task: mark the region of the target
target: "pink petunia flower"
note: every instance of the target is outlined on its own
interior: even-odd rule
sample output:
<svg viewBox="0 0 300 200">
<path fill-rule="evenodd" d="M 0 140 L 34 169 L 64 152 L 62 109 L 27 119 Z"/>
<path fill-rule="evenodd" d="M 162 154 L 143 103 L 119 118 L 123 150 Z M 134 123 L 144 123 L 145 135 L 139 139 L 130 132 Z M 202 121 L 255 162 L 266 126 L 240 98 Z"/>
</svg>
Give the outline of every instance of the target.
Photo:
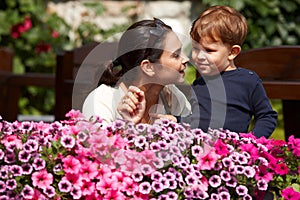
<svg viewBox="0 0 300 200">
<path fill-rule="evenodd" d="M 65 192 L 66 193 L 70 192 L 72 188 L 72 184 L 67 180 L 66 179 L 62 179 L 58 184 L 59 189 L 61 192 Z"/>
<path fill-rule="evenodd" d="M 122 184 L 122 186 L 120 190 L 126 192 L 127 195 L 133 195 L 137 190 L 138 192 L 138 187 L 139 187 L 137 183 L 132 180 L 132 179 L 128 177 L 124 177 Z"/>
<path fill-rule="evenodd" d="M 90 195 L 95 191 L 95 184 L 94 182 L 90 182 L 89 180 L 89 182 L 85 181 L 83 181 L 83 185 L 81 187 L 82 194 L 83 196 Z"/>
<path fill-rule="evenodd" d="M 211 170 L 214 166 L 219 157 L 218 153 L 217 155 L 214 149 L 211 149 L 209 153 L 207 153 L 204 157 L 200 156 L 197 156 L 198 165 L 201 171 L 202 170 Z"/>
<path fill-rule="evenodd" d="M 44 189 L 50 186 L 53 182 L 53 176 L 50 172 L 49 174 L 46 170 L 40 170 L 42 171 L 35 172 L 32 174 L 32 178 L 31 176 L 33 186 L 43 189 Z"/>
<path fill-rule="evenodd" d="M 79 173 L 81 166 L 80 161 L 74 157 L 70 155 L 68 155 L 68 156 L 62 159 L 62 160 L 64 164 L 63 163 L 63 168 L 66 173 L 76 174 Z"/>
<path fill-rule="evenodd" d="M 70 194 L 72 195 L 73 199 L 80 199 L 82 196 L 82 192 L 80 187 L 73 186 L 72 190 Z"/>
<path fill-rule="evenodd" d="M 43 190 L 44 191 L 44 195 L 45 194 L 50 198 L 54 197 L 56 193 L 55 190 L 55 188 L 51 186 L 48 187 Z"/>
<path fill-rule="evenodd" d="M 117 178 L 115 176 L 111 176 L 108 174 L 105 175 L 101 177 L 103 178 L 100 178 L 100 180 L 96 185 L 96 189 L 100 191 L 101 194 L 105 194 L 105 192 L 109 189 L 116 190 L 118 188 L 119 184 Z"/>
<path fill-rule="evenodd" d="M 124 199 L 126 198 L 125 195 L 118 190 L 108 190 L 104 196 L 104 199 L 117 199 L 115 200 L 119 199 L 122 200 L 120 199 Z"/>
<path fill-rule="evenodd" d="M 300 198 L 300 193 L 296 191 L 291 187 L 289 187 L 287 188 L 282 190 L 282 198 L 283 196 L 285 200 L 299 200 Z"/>
<path fill-rule="evenodd" d="M 256 146 L 253 144 L 241 144 L 239 147 L 240 150 L 244 151 L 249 153 L 252 159 L 253 160 L 255 161 L 259 156 L 258 150 Z"/>
<path fill-rule="evenodd" d="M 267 183 L 271 181 L 272 179 L 273 181 L 273 174 L 275 173 L 269 172 L 268 171 L 269 168 L 268 167 L 263 165 L 264 166 L 260 166 L 257 168 L 255 176 L 254 176 L 256 180 L 261 180 L 261 179 L 267 182 Z"/>
<path fill-rule="evenodd" d="M 289 170 L 288 166 L 284 163 L 280 163 L 276 165 L 275 169 L 275 173 L 280 175 L 284 175 L 288 174 Z"/>
<path fill-rule="evenodd" d="M 98 164 L 94 163 L 90 161 L 86 162 L 81 165 L 80 173 L 83 180 L 89 181 L 97 176 L 98 172 Z"/>
<path fill-rule="evenodd" d="M 214 145 L 217 155 L 218 154 L 222 156 L 225 156 L 229 153 L 228 148 L 226 144 L 221 141 L 223 140 L 218 139 Z"/>
<path fill-rule="evenodd" d="M 34 190 L 31 186 L 27 185 L 25 185 L 24 188 L 23 188 L 21 193 L 22 197 L 24 197 L 26 199 L 32 199 L 34 194 Z"/>
<path fill-rule="evenodd" d="M 143 194 L 149 194 L 151 190 L 151 186 L 149 182 L 142 182 L 139 186 L 139 192 Z"/>
<path fill-rule="evenodd" d="M 300 139 L 298 138 L 294 138 L 294 135 L 293 135 L 289 137 L 288 140 L 288 145 L 291 149 L 294 154 L 299 157 L 300 157 Z"/>
<path fill-rule="evenodd" d="M 66 173 L 64 177 L 63 176 L 62 180 L 66 180 L 70 182 L 71 183 L 73 187 L 81 187 L 83 183 L 82 182 L 83 179 L 82 178 L 81 174 L 77 173 L 79 174 L 76 174 Z"/>
<path fill-rule="evenodd" d="M 75 145 L 75 138 L 70 135 L 64 135 L 61 137 L 61 141 L 60 141 L 63 147 L 67 148 L 71 148 L 70 149 L 74 147 Z"/>
</svg>

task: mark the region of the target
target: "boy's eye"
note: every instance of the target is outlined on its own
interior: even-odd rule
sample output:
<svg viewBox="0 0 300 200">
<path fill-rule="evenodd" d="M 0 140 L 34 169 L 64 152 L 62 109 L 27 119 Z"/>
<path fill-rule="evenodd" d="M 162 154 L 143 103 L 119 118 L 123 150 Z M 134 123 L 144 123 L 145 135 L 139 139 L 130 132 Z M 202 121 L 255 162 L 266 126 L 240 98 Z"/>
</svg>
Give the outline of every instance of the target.
<svg viewBox="0 0 300 200">
<path fill-rule="evenodd" d="M 213 52 L 215 51 L 211 49 L 207 49 L 204 51 L 209 52 Z"/>
</svg>

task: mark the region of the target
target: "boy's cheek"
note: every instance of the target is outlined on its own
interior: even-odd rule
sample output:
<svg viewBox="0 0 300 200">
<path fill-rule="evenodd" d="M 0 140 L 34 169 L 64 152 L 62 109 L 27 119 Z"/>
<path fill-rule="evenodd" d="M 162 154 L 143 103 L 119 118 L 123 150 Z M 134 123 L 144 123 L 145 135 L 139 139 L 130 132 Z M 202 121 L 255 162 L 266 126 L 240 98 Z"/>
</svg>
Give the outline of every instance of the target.
<svg viewBox="0 0 300 200">
<path fill-rule="evenodd" d="M 197 60 L 197 55 L 199 54 L 195 51 L 192 51 L 192 60 L 195 61 Z"/>
</svg>

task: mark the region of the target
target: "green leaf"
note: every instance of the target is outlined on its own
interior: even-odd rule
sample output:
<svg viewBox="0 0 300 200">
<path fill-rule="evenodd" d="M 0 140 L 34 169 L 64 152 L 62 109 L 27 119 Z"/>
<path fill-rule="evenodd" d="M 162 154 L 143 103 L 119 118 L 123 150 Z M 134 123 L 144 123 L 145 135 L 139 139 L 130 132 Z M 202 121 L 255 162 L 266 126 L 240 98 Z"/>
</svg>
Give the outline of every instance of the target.
<svg viewBox="0 0 300 200">
<path fill-rule="evenodd" d="M 18 0 L 6 0 L 7 9 L 8 8 L 12 8 L 16 7 L 17 1 Z"/>
<path fill-rule="evenodd" d="M 300 192 L 300 185 L 295 183 L 293 184 L 292 185 L 293 189 L 298 192 Z"/>
</svg>

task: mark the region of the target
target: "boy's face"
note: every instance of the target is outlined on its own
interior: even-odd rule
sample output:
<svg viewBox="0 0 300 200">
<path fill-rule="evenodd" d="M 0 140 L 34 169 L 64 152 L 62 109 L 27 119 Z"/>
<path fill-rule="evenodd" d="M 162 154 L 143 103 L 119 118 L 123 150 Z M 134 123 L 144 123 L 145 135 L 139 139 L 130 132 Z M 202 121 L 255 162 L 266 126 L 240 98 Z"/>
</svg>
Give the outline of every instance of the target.
<svg viewBox="0 0 300 200">
<path fill-rule="evenodd" d="M 207 37 L 200 39 L 199 43 L 195 42 L 192 43 L 192 57 L 193 61 L 195 64 L 198 71 L 201 75 L 208 76 L 215 75 L 223 71 L 230 70 L 231 70 L 233 66 L 231 66 L 232 62 L 230 61 L 229 57 L 231 53 L 231 48 L 229 45 L 225 45 L 221 40 L 217 41 L 214 41 Z"/>
</svg>

